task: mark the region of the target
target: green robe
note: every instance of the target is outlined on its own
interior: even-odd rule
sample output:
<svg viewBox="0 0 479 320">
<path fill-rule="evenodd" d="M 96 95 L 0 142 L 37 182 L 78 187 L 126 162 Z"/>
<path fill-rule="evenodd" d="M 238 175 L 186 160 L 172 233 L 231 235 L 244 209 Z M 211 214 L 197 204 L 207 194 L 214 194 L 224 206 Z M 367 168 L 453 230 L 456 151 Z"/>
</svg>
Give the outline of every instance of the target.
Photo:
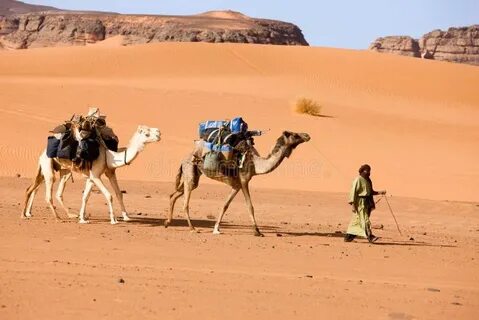
<svg viewBox="0 0 479 320">
<path fill-rule="evenodd" d="M 352 214 L 352 218 L 347 230 L 347 234 L 349 234 L 368 238 L 367 237 L 372 234 L 369 217 L 371 210 L 374 206 L 372 184 L 366 179 L 359 175 L 353 182 L 350 194 L 349 202 L 352 203 L 354 211 Z"/>
</svg>

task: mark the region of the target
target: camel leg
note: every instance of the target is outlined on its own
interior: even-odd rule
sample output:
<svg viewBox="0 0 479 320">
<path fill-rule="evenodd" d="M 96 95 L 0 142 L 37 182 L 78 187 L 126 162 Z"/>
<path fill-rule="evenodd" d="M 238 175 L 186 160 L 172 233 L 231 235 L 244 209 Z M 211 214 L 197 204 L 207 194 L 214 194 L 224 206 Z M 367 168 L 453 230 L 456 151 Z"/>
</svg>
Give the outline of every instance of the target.
<svg viewBox="0 0 479 320">
<path fill-rule="evenodd" d="M 253 207 L 249 189 L 248 183 L 244 183 L 243 185 L 242 183 L 242 191 L 244 195 L 247 206 L 249 211 L 250 217 L 253 223 L 254 235 L 257 236 L 263 237 L 264 236 L 259 230 L 258 226 L 257 226 L 254 214 L 254 207 Z"/>
<path fill-rule="evenodd" d="M 165 227 L 168 227 L 172 220 L 173 213 L 174 207 L 176 200 L 184 194 L 185 195 L 184 202 L 183 210 L 186 214 L 189 227 L 192 232 L 196 231 L 191 222 L 189 214 L 189 204 L 191 192 L 198 187 L 199 183 L 200 175 L 199 171 L 196 165 L 190 162 L 184 162 L 181 167 L 180 174 L 183 180 L 182 182 L 177 184 L 176 189 L 174 193 L 170 195 L 170 205 L 168 218 L 165 222 Z"/>
<path fill-rule="evenodd" d="M 25 211 L 23 218 L 24 217 L 28 218 L 32 217 L 32 213 L 31 212 L 34 200 L 36 193 L 37 190 L 39 186 L 37 188 L 32 191 L 29 197 Z"/>
<path fill-rule="evenodd" d="M 83 192 L 81 208 L 80 207 L 79 218 L 79 223 L 84 224 L 89 223 L 89 221 L 85 219 L 85 215 L 86 205 L 90 196 L 94 184 L 91 179 L 87 179 L 85 183 L 85 187 Z"/>
<path fill-rule="evenodd" d="M 100 190 L 104 196 L 107 202 L 109 208 L 110 222 L 112 224 L 117 224 L 117 220 L 115 218 L 113 210 L 112 201 L 112 196 L 111 194 L 106 187 L 100 177 L 91 177 L 91 179 L 94 183 Z"/>
<path fill-rule="evenodd" d="M 77 218 L 78 216 L 70 213 L 68 208 L 65 205 L 63 201 L 63 195 L 67 181 L 71 178 L 72 174 L 73 173 L 69 170 L 60 170 L 60 180 L 56 195 L 57 200 L 65 211 L 68 217 L 71 218 Z"/>
<path fill-rule="evenodd" d="M 44 179 L 43 175 L 41 171 L 41 167 L 39 166 L 34 182 L 27 189 L 25 195 L 25 201 L 24 208 L 22 211 L 21 218 L 28 218 L 32 216 L 31 211 L 36 192 L 43 181 Z"/>
<path fill-rule="evenodd" d="M 131 219 L 128 215 L 123 200 L 123 195 L 121 192 L 118 182 L 115 170 L 107 170 L 105 173 L 108 178 L 113 189 L 120 204 L 121 210 L 122 211 L 123 221 L 130 221 Z"/>
<path fill-rule="evenodd" d="M 53 194 L 53 185 L 55 181 L 55 175 L 53 171 L 52 172 L 44 173 L 45 185 L 46 191 L 46 195 L 45 199 L 51 210 L 56 219 L 56 220 L 60 220 L 60 218 L 54 206 L 52 194 Z"/>
<path fill-rule="evenodd" d="M 40 188 L 41 183 L 40 183 L 34 187 L 29 193 L 29 195 L 27 194 L 26 198 L 28 199 L 27 204 L 25 208 L 24 215 L 21 217 L 24 218 L 31 218 L 32 216 L 33 199 L 34 200 L 35 200 L 35 196 L 37 193 L 38 188 Z"/>
<path fill-rule="evenodd" d="M 191 232 L 195 232 L 196 230 L 193 226 L 190 219 L 189 208 L 189 203 L 191 195 L 192 189 L 188 187 L 185 187 L 185 193 L 183 210 L 186 214 L 188 224 Z"/>
<path fill-rule="evenodd" d="M 230 193 L 219 215 L 216 223 L 214 227 L 213 234 L 219 235 L 220 233 L 220 224 L 223 218 L 223 217 L 227 210 L 229 206 L 239 191 L 241 189 L 237 188 L 233 188 Z"/>
<path fill-rule="evenodd" d="M 174 209 L 175 204 L 178 198 L 179 198 L 184 194 L 184 190 L 180 190 L 182 191 L 176 191 L 170 195 L 170 204 L 168 216 L 167 220 L 164 223 L 165 228 L 167 228 L 171 223 L 173 215 Z"/>
<path fill-rule="evenodd" d="M 174 209 L 176 202 L 180 196 L 181 197 L 184 193 L 184 181 L 185 177 L 183 173 L 183 166 L 188 167 L 182 162 L 180 166 L 179 171 L 176 177 L 175 187 L 175 191 L 171 194 L 170 195 L 170 204 L 169 209 L 168 216 L 164 223 L 165 228 L 166 228 L 171 224 L 173 216 Z M 185 176 L 188 177 L 189 175 Z"/>
</svg>

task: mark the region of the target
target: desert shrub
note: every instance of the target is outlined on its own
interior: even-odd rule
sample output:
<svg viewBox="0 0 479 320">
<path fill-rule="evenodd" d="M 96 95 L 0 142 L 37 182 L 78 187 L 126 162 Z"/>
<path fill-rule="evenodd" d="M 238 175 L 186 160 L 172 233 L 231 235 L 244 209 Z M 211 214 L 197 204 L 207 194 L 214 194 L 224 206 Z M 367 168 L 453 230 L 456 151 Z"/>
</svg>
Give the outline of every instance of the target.
<svg viewBox="0 0 479 320">
<path fill-rule="evenodd" d="M 311 99 L 302 97 L 297 100 L 294 105 L 294 111 L 300 114 L 305 114 L 313 116 L 321 116 L 321 112 L 322 106 L 317 102 Z"/>
</svg>

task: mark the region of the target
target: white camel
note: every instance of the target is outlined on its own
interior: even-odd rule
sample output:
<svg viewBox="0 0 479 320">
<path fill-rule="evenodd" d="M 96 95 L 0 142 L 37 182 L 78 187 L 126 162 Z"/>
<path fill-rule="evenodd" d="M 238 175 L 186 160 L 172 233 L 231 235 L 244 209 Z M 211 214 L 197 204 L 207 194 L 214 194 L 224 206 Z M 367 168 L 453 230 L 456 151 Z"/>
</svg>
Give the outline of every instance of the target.
<svg viewBox="0 0 479 320">
<path fill-rule="evenodd" d="M 120 204 L 124 221 L 130 220 L 123 202 L 123 196 L 119 187 L 116 175 L 116 169 L 130 164 L 144 148 L 146 144 L 160 141 L 161 135 L 159 129 L 140 125 L 137 129 L 130 141 L 128 147 L 116 152 L 109 150 L 101 144 L 99 157 L 91 163 L 90 169 L 80 169 L 74 165 L 72 161 L 67 159 L 52 158 L 48 158 L 46 154 L 46 150 L 41 154 L 36 176 L 34 182 L 27 188 L 24 206 L 21 216 L 23 218 L 28 218 L 32 216 L 31 211 L 36 191 L 44 180 L 46 188 L 46 200 L 56 219 L 60 219 L 54 206 L 52 196 L 55 179 L 55 172 L 60 171 L 60 180 L 56 197 L 62 207 L 70 218 L 76 218 L 78 215 L 71 214 L 63 201 L 63 195 L 66 183 L 70 178 L 73 171 L 81 173 L 86 179 L 85 188 L 83 192 L 81 208 L 79 214 L 79 223 L 88 223 L 85 213 L 86 209 L 86 205 L 94 185 L 96 185 L 105 197 L 109 208 L 110 220 L 111 224 L 116 224 L 117 222 L 113 212 L 112 201 L 112 196 L 102 181 L 101 177 L 104 173 L 109 180 Z"/>
</svg>

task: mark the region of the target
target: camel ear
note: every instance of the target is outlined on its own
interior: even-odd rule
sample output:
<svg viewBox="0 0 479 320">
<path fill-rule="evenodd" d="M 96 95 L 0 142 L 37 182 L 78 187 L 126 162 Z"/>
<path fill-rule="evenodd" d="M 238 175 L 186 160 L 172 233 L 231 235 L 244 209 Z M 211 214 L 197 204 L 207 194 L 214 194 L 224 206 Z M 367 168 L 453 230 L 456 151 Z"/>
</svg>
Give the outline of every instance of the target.
<svg viewBox="0 0 479 320">
<path fill-rule="evenodd" d="M 293 134 L 291 132 L 287 131 L 283 131 L 283 136 L 286 136 L 284 137 L 288 138 Z"/>
</svg>

